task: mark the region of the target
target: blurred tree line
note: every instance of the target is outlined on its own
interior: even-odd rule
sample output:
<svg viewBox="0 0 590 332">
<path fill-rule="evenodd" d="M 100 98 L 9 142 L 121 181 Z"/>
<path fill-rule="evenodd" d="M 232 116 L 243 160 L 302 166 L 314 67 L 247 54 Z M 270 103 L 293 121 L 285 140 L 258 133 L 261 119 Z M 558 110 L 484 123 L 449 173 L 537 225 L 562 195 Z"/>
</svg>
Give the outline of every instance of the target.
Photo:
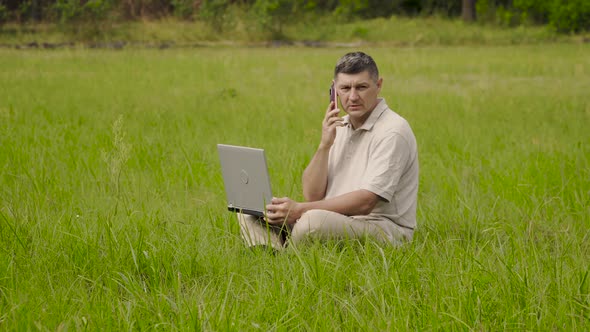
<svg viewBox="0 0 590 332">
<path fill-rule="evenodd" d="M 226 12 L 236 7 L 255 16 L 258 23 L 271 29 L 280 30 L 282 25 L 312 15 L 330 15 L 338 19 L 349 20 L 396 16 L 430 16 L 435 15 L 452 18 L 460 17 L 467 21 L 484 21 L 506 26 L 516 26 L 526 24 L 537 24 L 548 25 L 560 32 L 577 32 L 590 30 L 590 0 L 0 0 L 0 24 L 7 21 L 25 24 L 32 22 L 55 22 L 65 24 L 74 24 L 82 22 L 122 21 L 144 19 L 155 19 L 172 16 L 188 20 L 203 20 L 219 31 L 226 23 Z"/>
</svg>

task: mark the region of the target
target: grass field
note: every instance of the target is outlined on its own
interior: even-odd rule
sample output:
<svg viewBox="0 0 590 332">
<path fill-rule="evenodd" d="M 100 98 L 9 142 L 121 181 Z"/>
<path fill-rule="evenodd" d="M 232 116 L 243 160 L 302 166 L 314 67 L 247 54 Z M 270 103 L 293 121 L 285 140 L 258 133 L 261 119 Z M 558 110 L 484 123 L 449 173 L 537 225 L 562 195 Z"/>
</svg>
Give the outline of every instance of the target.
<svg viewBox="0 0 590 332">
<path fill-rule="evenodd" d="M 356 21 L 342 21 L 333 16 L 309 17 L 285 25 L 281 36 L 275 36 L 268 32 L 268 28 L 261 29 L 259 22 L 249 20 L 246 13 L 235 12 L 227 19 L 223 31 L 216 31 L 202 21 L 180 21 L 171 18 L 153 21 L 148 20 L 136 22 L 105 22 L 97 27 L 93 25 L 65 25 L 42 23 L 21 25 L 16 23 L 10 23 L 0 26 L 0 47 L 25 46 L 30 43 L 47 44 L 68 44 L 101 46 L 101 44 L 125 41 L 130 45 L 144 45 L 172 47 L 186 47 L 193 44 L 220 45 L 228 44 L 247 46 L 260 45 L 277 38 L 285 42 L 299 43 L 304 42 L 332 45 L 356 43 L 355 44 L 387 46 L 494 45 L 534 44 L 552 42 L 573 42 L 582 43 L 590 40 L 590 34 L 582 33 L 575 35 L 558 34 L 547 27 L 525 25 L 514 28 L 507 28 L 483 23 L 467 24 L 457 19 L 446 19 L 438 17 L 417 17 L 411 18 L 395 17 Z"/>
<path fill-rule="evenodd" d="M 109 51 L 73 49 L 50 51 L 0 50 L 0 330 L 324 330 L 589 330 L 590 322 L 590 45 L 546 44 L 533 46 L 477 47 L 369 48 L 384 77 L 383 95 L 391 107 L 411 122 L 418 141 L 421 170 L 417 231 L 414 242 L 398 250 L 369 243 L 318 243 L 274 255 L 246 250 L 239 239 L 236 218 L 227 211 L 215 143 L 248 145 L 266 149 L 275 195 L 301 199 L 300 175 L 318 144 L 333 64 L 347 49 L 265 48 L 221 48 Z"/>
</svg>

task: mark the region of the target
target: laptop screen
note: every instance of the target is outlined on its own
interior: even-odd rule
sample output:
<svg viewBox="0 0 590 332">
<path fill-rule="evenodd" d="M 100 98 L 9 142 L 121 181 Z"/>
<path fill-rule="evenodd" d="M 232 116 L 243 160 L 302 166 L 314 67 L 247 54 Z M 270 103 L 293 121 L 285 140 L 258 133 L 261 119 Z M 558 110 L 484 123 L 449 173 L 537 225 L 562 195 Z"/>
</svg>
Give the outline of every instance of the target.
<svg viewBox="0 0 590 332">
<path fill-rule="evenodd" d="M 248 214 L 259 216 L 264 216 L 265 205 L 269 204 L 272 198 L 272 193 L 266 160 L 264 150 L 254 148 L 221 144 L 217 144 L 221 166 L 225 189 L 228 206 L 228 210 Z"/>
</svg>

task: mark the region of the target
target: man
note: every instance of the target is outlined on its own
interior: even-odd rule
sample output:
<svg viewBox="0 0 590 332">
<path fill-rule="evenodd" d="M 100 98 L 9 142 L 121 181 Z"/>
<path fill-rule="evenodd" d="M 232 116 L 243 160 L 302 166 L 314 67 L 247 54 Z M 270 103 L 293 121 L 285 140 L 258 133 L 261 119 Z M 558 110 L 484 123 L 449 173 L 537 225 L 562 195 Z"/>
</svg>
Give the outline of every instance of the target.
<svg viewBox="0 0 590 332">
<path fill-rule="evenodd" d="M 316 152 L 303 174 L 303 192 L 306 202 L 297 202 L 286 197 L 273 199 L 267 207 L 267 223 L 252 216 L 238 214 L 242 236 L 249 245 L 264 245 L 279 249 L 283 248 L 287 239 L 292 244 L 296 244 L 308 238 L 325 239 L 345 239 L 371 237 L 378 241 L 398 245 L 411 240 L 416 226 L 416 205 L 418 185 L 418 164 L 416 140 L 407 121 L 390 109 L 379 95 L 383 81 L 379 76 L 377 65 L 369 55 L 361 52 L 345 54 L 337 63 L 334 73 L 334 84 L 337 95 L 336 102 L 331 102 L 323 119 L 321 140 Z M 347 116 L 339 118 L 338 97 Z"/>
</svg>

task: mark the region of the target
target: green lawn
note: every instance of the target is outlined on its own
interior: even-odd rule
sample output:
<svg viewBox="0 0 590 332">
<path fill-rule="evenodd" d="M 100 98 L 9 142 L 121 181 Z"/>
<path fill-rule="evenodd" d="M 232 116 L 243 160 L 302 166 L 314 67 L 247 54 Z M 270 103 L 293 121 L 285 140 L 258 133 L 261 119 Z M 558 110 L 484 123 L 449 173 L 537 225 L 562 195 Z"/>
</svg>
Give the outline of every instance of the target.
<svg viewBox="0 0 590 332">
<path fill-rule="evenodd" d="M 334 62 L 349 48 L 210 48 L 158 50 L 129 49 L 121 51 L 70 49 L 50 51 L 0 49 L 0 330 L 308 330 L 589 330 L 590 322 L 590 44 L 543 44 L 530 46 L 394 48 L 363 48 L 379 63 L 387 103 L 411 123 L 418 141 L 421 170 L 417 229 L 414 242 L 398 250 L 369 243 L 316 243 L 276 255 L 246 250 L 239 239 L 235 216 L 226 211 L 216 143 L 247 145 L 266 149 L 275 195 L 302 199 L 300 176 L 318 145 Z"/>
<path fill-rule="evenodd" d="M 355 44 L 389 46 L 476 45 L 498 45 L 535 44 L 551 42 L 576 42 L 581 43 L 590 38 L 588 32 L 575 35 L 559 34 L 547 27 L 526 25 L 510 28 L 482 22 L 467 24 L 459 19 L 447 19 L 439 17 L 396 17 L 361 20 L 343 20 L 333 16 L 309 17 L 287 23 L 278 37 L 268 31 L 268 27 L 263 27 L 248 14 L 238 11 L 231 11 L 221 31 L 216 30 L 202 21 L 184 21 L 171 18 L 125 22 L 117 21 L 106 21 L 97 25 L 92 23 L 65 25 L 45 23 L 32 23 L 26 24 L 8 23 L 0 27 L 0 47 L 38 43 L 42 48 L 44 43 L 56 44 L 65 43 L 73 43 L 80 45 L 126 41 L 128 47 L 140 45 L 157 46 L 161 45 L 183 47 L 199 44 L 225 45 L 260 45 L 277 38 L 284 42 L 303 43 L 317 43 L 330 45 Z"/>
</svg>

